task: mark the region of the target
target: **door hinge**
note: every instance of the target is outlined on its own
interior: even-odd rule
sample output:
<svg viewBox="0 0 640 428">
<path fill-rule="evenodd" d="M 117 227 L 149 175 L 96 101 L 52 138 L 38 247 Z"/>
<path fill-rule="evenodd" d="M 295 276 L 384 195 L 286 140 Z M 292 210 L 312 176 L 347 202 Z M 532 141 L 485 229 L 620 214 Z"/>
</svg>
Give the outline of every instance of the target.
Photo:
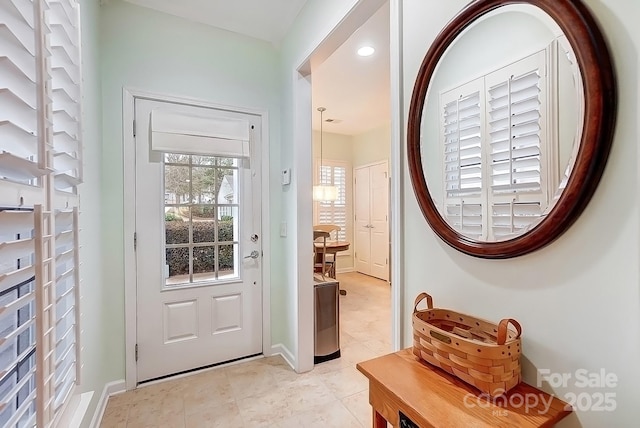
<svg viewBox="0 0 640 428">
<path fill-rule="evenodd" d="M 138 249 L 137 248 L 137 232 L 134 232 L 133 238 L 134 250 Z"/>
<path fill-rule="evenodd" d="M 136 137 L 136 120 L 133 120 L 133 136 Z"/>
<path fill-rule="evenodd" d="M 135 359 L 136 363 L 138 361 L 139 353 L 139 349 L 138 344 L 135 344 Z"/>
</svg>

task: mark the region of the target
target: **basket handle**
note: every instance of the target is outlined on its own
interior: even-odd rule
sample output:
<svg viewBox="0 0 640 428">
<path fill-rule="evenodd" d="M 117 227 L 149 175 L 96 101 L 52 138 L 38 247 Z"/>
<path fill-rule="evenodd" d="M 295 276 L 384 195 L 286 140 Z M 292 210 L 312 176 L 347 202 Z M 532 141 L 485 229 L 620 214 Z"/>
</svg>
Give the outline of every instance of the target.
<svg viewBox="0 0 640 428">
<path fill-rule="evenodd" d="M 517 334 L 516 339 L 520 337 L 522 332 L 521 325 L 515 320 L 510 318 L 501 320 L 498 326 L 497 345 L 504 345 L 507 339 L 508 325 L 511 324 L 516 328 Z"/>
<path fill-rule="evenodd" d="M 415 301 L 413 313 L 417 313 L 417 307 L 420 302 L 426 298 L 427 302 L 427 306 L 428 310 L 433 308 L 433 304 L 432 297 L 428 294 L 424 292 L 422 292 L 416 297 Z"/>
</svg>

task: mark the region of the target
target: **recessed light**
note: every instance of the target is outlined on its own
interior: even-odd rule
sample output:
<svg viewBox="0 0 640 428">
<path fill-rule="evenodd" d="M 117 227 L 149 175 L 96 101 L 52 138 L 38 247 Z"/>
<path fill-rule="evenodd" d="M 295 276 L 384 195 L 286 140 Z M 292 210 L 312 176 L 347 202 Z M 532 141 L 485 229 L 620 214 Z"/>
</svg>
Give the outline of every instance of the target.
<svg viewBox="0 0 640 428">
<path fill-rule="evenodd" d="M 359 56 L 367 57 L 368 56 L 372 55 L 375 51 L 375 49 L 373 47 L 369 46 L 363 46 L 365 47 L 361 47 L 357 52 Z"/>
</svg>

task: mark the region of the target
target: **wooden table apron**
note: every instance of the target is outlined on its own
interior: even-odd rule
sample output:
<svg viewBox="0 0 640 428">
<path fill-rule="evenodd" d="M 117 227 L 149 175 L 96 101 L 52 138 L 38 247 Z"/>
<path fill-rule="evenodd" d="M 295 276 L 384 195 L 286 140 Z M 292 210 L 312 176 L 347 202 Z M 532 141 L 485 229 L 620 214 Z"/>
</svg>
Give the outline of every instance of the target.
<svg viewBox="0 0 640 428">
<path fill-rule="evenodd" d="M 486 428 L 539 427 L 548 427 L 552 426 L 571 412 L 570 406 L 559 399 L 524 383 L 520 384 L 503 396 L 490 401 L 476 389 L 468 385 L 451 375 L 416 358 L 410 348 L 357 364 L 356 368 L 369 379 L 369 401 L 373 408 L 373 428 L 386 428 L 387 421 L 395 427 L 399 426 L 399 410 L 421 428 L 438 427 L 482 427 Z"/>
</svg>

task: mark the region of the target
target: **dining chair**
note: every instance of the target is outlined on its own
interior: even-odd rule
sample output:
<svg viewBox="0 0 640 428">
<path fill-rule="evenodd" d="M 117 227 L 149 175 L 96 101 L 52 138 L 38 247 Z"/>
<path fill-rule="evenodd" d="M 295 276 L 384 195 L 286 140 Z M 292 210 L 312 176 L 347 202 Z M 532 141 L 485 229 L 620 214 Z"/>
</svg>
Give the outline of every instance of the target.
<svg viewBox="0 0 640 428">
<path fill-rule="evenodd" d="M 326 275 L 330 277 L 335 264 L 333 261 L 327 261 L 327 249 L 326 244 L 327 240 L 330 236 L 329 232 L 322 230 L 313 230 L 313 236 L 314 240 L 313 244 L 314 268 L 314 273 L 319 272 L 324 280 Z"/>
<path fill-rule="evenodd" d="M 341 229 L 340 225 L 330 224 L 319 224 L 313 226 L 314 231 L 321 231 L 328 232 L 330 235 L 329 241 L 330 240 L 338 241 L 338 233 Z M 336 276 L 335 268 L 336 264 L 336 253 L 330 253 L 326 255 L 331 258 L 327 259 L 327 263 L 331 263 L 330 277 L 335 278 Z"/>
<path fill-rule="evenodd" d="M 313 230 L 324 231 L 328 232 L 328 233 L 332 234 L 331 239 L 338 241 L 338 233 L 341 229 L 342 228 L 338 225 L 330 224 L 318 224 L 313 226 Z"/>
</svg>

